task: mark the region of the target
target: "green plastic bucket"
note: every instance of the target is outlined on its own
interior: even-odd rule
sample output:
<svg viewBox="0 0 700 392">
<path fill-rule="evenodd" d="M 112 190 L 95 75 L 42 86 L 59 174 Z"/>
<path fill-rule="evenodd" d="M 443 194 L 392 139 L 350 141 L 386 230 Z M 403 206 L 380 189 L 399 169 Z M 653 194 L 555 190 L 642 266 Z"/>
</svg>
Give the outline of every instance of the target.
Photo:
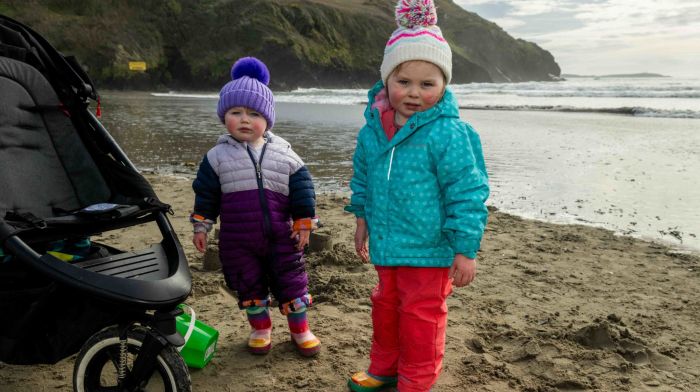
<svg viewBox="0 0 700 392">
<path fill-rule="evenodd" d="M 185 304 L 177 306 L 186 312 L 181 315 L 176 317 L 176 330 L 185 338 L 185 344 L 178 349 L 185 362 L 189 367 L 196 368 L 202 368 L 206 366 L 213 357 L 216 350 L 216 346 L 219 334 L 217 330 L 210 326 L 196 319 L 196 315 L 193 309 Z"/>
</svg>

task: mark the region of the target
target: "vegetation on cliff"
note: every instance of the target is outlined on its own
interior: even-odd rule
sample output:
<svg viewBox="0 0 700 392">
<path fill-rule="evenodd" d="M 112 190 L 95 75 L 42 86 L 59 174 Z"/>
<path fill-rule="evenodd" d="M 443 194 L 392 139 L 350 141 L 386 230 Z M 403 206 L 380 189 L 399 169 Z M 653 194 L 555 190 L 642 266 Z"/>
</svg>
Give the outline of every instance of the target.
<svg viewBox="0 0 700 392">
<path fill-rule="evenodd" d="M 393 19 L 394 0 L 167 0 L 160 1 L 123 0 L 9 0 L 0 5 L 0 12 L 14 18 L 40 32 L 62 52 L 76 56 L 100 86 L 123 88 L 207 89 L 218 87 L 229 79 L 228 71 L 235 58 L 248 55 L 256 56 L 266 62 L 273 76 L 271 85 L 278 90 L 298 87 L 366 87 L 377 79 L 385 42 L 395 27 Z M 440 25 L 454 52 L 453 83 L 547 80 L 553 75 L 558 76 L 560 71 L 551 54 L 532 43 L 512 38 L 498 26 L 462 9 L 450 0 L 436 0 Z M 148 67 L 145 72 L 129 71 L 129 61 L 144 61 Z"/>
</svg>

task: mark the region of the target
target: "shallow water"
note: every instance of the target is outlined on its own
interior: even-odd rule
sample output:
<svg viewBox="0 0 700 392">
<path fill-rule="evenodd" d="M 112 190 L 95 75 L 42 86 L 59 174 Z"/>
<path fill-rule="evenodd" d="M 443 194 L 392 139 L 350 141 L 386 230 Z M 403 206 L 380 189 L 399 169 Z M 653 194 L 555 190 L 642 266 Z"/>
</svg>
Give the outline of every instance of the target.
<svg viewBox="0 0 700 392">
<path fill-rule="evenodd" d="M 621 233 L 662 240 L 700 250 L 700 182 L 697 174 L 700 170 L 700 119 L 653 118 L 593 113 L 464 110 L 461 117 L 473 125 L 481 135 L 492 188 L 489 204 L 518 215 L 562 223 L 584 223 L 609 228 Z M 215 114 L 216 100 L 210 98 L 155 96 L 143 93 L 106 92 L 103 96 L 103 123 L 139 168 L 193 175 L 201 158 L 224 130 Z M 320 192 L 346 192 L 352 169 L 351 161 L 357 132 L 362 125 L 364 107 L 359 105 L 292 103 L 281 102 L 277 106 L 277 121 L 274 131 L 292 143 L 295 149 L 308 165 Z"/>
<path fill-rule="evenodd" d="M 629 116 L 597 114 L 525 112 L 470 111 L 462 114 L 480 131 L 488 165 L 493 193 L 491 203 L 503 210 L 528 217 L 566 223 L 577 222 L 606 227 L 621 233 L 659 239 L 700 249 L 700 179 L 700 121 L 692 119 L 641 118 Z"/>
<path fill-rule="evenodd" d="M 111 93 L 104 94 L 102 101 L 103 109 L 102 121 L 139 168 L 193 174 L 202 157 L 225 131 L 216 114 L 216 99 L 154 97 L 143 93 Z M 280 103 L 276 107 L 277 119 L 273 132 L 291 142 L 295 150 L 304 160 L 311 171 L 320 191 L 345 191 L 352 171 L 352 156 L 357 131 L 362 124 L 362 107 L 355 105 L 331 105 Z"/>
</svg>

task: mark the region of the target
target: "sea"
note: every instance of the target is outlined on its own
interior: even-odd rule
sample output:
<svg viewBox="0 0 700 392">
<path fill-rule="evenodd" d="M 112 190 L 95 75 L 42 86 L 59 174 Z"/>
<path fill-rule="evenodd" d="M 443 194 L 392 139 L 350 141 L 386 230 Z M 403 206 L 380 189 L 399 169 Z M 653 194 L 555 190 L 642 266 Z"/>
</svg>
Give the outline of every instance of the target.
<svg viewBox="0 0 700 392">
<path fill-rule="evenodd" d="M 502 211 L 528 218 L 563 224 L 581 224 L 606 228 L 620 234 L 662 242 L 681 252 L 700 252 L 700 79 L 684 79 L 669 77 L 576 77 L 555 82 L 499 83 L 475 83 L 450 86 L 458 99 L 462 119 L 470 123 L 481 136 L 491 188 L 488 204 Z M 102 122 L 140 170 L 193 177 L 200 159 L 225 130 L 216 116 L 217 91 L 193 92 L 130 92 L 104 91 L 102 95 Z M 362 125 L 367 89 L 311 89 L 275 92 L 277 117 L 273 132 L 287 139 L 305 161 L 313 176 L 319 193 L 349 195 L 348 184 L 352 174 L 352 159 L 357 133 Z"/>
</svg>

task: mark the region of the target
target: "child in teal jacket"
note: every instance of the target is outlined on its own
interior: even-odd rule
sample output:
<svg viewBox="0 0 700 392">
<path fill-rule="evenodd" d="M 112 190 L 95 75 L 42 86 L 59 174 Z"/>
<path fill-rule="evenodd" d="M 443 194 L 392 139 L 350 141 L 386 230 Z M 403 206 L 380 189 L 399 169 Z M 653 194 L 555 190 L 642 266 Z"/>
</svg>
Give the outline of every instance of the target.
<svg viewBox="0 0 700 392">
<path fill-rule="evenodd" d="M 447 316 L 446 298 L 451 292 L 452 284 L 458 287 L 468 285 L 476 275 L 476 257 L 487 220 L 486 200 L 489 194 L 488 181 L 479 137 L 471 127 L 460 120 L 457 102 L 447 85 L 451 78 L 451 51 L 436 24 L 437 17 L 431 0 L 399 0 L 396 11 L 399 26 L 387 43 L 381 69 L 382 79 L 369 92 L 369 103 L 365 112 L 366 124 L 359 133 L 353 163 L 354 173 L 350 184 L 352 195 L 350 205 L 345 208 L 357 217 L 355 244 L 358 255 L 365 261 L 371 259 L 378 273 L 379 283 L 372 294 L 373 339 L 368 370 L 354 375 L 347 384 L 354 391 L 371 391 L 398 384 L 399 391 L 428 391 L 438 378 L 442 364 Z"/>
</svg>

